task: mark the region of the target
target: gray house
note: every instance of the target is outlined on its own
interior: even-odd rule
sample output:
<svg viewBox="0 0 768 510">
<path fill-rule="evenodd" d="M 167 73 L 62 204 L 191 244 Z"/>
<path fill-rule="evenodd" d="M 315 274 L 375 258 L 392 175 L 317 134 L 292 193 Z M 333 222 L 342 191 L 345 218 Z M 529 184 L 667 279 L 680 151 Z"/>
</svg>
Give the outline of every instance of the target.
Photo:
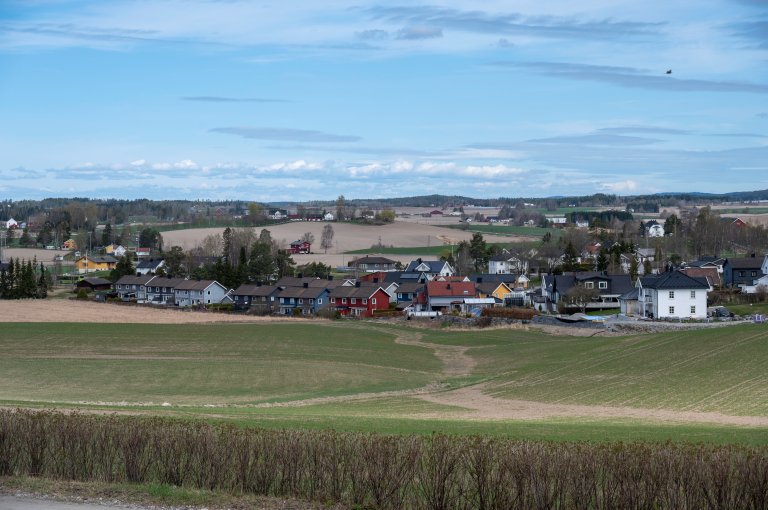
<svg viewBox="0 0 768 510">
<path fill-rule="evenodd" d="M 146 301 L 153 304 L 175 304 L 174 288 L 178 285 L 188 280 L 181 278 L 175 278 L 168 276 L 160 277 L 155 275 L 154 278 L 147 286 L 146 297 Z"/>
<path fill-rule="evenodd" d="M 139 302 L 144 302 L 147 298 L 147 285 L 156 277 L 153 275 L 125 275 L 118 280 L 114 285 L 114 290 L 119 298 L 125 300 L 135 300 Z"/>
<path fill-rule="evenodd" d="M 278 300 L 277 296 L 284 287 L 273 285 L 249 284 L 244 284 L 237 288 L 233 294 L 235 309 L 241 311 L 252 311 L 256 313 L 262 313 L 266 314 L 271 313 L 277 309 Z"/>
<path fill-rule="evenodd" d="M 278 292 L 277 296 L 279 300 L 279 313 L 285 315 L 291 315 L 295 314 L 306 315 L 314 315 L 321 309 L 328 306 L 329 300 L 329 289 L 322 287 L 311 287 L 307 281 L 300 287 L 286 287 Z"/>
<path fill-rule="evenodd" d="M 758 257 L 754 256 L 743 258 L 730 258 L 726 259 L 723 265 L 723 284 L 727 287 L 738 287 L 744 285 L 750 286 L 756 280 L 764 276 L 762 269 L 763 257 Z"/>
<path fill-rule="evenodd" d="M 214 280 L 187 280 L 176 285 L 174 289 L 174 297 L 176 305 L 180 307 L 195 306 L 203 306 L 211 304 L 219 304 L 232 301 L 228 294 L 229 290 L 225 286 Z"/>
</svg>

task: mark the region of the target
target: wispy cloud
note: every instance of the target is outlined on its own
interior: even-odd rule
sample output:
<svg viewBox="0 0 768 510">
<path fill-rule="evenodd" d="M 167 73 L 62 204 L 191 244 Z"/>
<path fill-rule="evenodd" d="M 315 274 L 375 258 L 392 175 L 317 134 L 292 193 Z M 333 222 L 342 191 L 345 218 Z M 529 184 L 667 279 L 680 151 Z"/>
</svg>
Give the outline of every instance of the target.
<svg viewBox="0 0 768 510">
<path fill-rule="evenodd" d="M 421 26 L 414 26 L 412 27 L 405 27 L 397 31 L 396 38 L 402 40 L 414 40 L 438 38 L 443 37 L 443 33 L 441 28 Z"/>
<path fill-rule="evenodd" d="M 729 24 L 728 27 L 733 35 L 750 41 L 758 48 L 764 49 L 768 48 L 768 19 L 761 20 L 748 21 Z M 760 3 L 765 7 L 765 2 Z"/>
<path fill-rule="evenodd" d="M 314 130 L 289 129 L 281 128 L 269 128 L 233 127 L 210 128 L 209 132 L 235 135 L 250 139 L 277 141 L 286 141 L 310 143 L 358 142 L 362 137 L 349 135 L 337 135 Z"/>
<path fill-rule="evenodd" d="M 265 103 L 286 103 L 291 101 L 283 99 L 267 98 L 247 98 L 249 97 L 242 98 L 218 96 L 186 96 L 181 98 L 186 101 L 208 102 L 229 103 L 240 103 L 244 102 Z"/>
<path fill-rule="evenodd" d="M 380 41 L 385 40 L 389 38 L 389 32 L 385 30 L 377 29 L 369 29 L 361 31 L 355 33 L 356 37 L 363 40 L 369 40 Z"/>
<path fill-rule="evenodd" d="M 607 146 L 629 146 L 646 145 L 658 143 L 662 141 L 658 139 L 609 134 L 587 134 L 585 135 L 563 136 L 528 140 L 529 143 L 564 144 L 594 145 Z"/>
<path fill-rule="evenodd" d="M 602 133 L 631 134 L 635 134 L 639 133 L 646 134 L 675 135 L 684 135 L 691 134 L 691 131 L 678 129 L 652 126 L 619 126 L 615 127 L 601 128 L 597 130 Z"/>
<path fill-rule="evenodd" d="M 652 35 L 658 35 L 664 24 L 632 21 L 616 21 L 612 19 L 590 20 L 552 16 L 544 16 L 528 17 L 514 13 L 499 14 L 475 10 L 462 10 L 432 6 L 376 6 L 362 10 L 377 20 L 416 26 L 437 26 L 452 30 L 488 34 L 531 36 L 554 38 L 612 39 L 646 38 Z"/>
<path fill-rule="evenodd" d="M 541 75 L 584 81 L 607 83 L 622 87 L 683 92 L 740 92 L 764 94 L 768 93 L 768 84 L 690 79 L 680 79 L 665 74 L 661 71 L 654 75 L 650 71 L 636 68 L 555 62 L 527 62 L 495 61 L 490 65 L 520 69 L 526 69 Z"/>
<path fill-rule="evenodd" d="M 705 136 L 717 137 L 736 138 L 750 138 L 767 139 L 768 135 L 756 133 L 713 133 Z"/>
</svg>

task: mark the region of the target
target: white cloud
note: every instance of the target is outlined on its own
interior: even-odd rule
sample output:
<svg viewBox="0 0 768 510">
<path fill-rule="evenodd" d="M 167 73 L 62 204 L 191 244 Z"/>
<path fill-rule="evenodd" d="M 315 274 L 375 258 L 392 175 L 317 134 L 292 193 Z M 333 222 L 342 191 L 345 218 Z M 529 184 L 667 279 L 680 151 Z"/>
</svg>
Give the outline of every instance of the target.
<svg viewBox="0 0 768 510">
<path fill-rule="evenodd" d="M 602 189 L 617 193 L 628 192 L 632 192 L 638 189 L 638 184 L 635 180 L 627 179 L 629 180 L 615 182 L 611 183 L 603 183 L 600 185 Z"/>
<path fill-rule="evenodd" d="M 178 169 L 195 169 L 199 168 L 199 165 L 193 161 L 188 159 L 186 159 L 173 164 L 174 167 Z"/>
<path fill-rule="evenodd" d="M 130 165 L 135 166 L 142 166 L 146 165 L 146 160 L 142 159 L 140 159 L 131 162 Z"/>
<path fill-rule="evenodd" d="M 506 176 L 519 175 L 527 172 L 526 170 L 518 168 L 509 167 L 499 164 L 501 165 L 489 166 L 468 166 L 462 169 L 460 169 L 458 173 L 465 176 L 475 177 L 479 177 L 487 179 Z"/>
</svg>

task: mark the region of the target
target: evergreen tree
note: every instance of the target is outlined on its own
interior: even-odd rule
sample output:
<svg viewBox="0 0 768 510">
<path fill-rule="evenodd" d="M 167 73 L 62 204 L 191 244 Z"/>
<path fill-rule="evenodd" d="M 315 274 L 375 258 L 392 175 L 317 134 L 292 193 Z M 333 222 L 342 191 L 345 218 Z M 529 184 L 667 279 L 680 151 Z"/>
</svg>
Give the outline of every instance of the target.
<svg viewBox="0 0 768 510">
<path fill-rule="evenodd" d="M 571 241 L 568 242 L 565 249 L 562 267 L 563 271 L 577 271 L 579 267 L 578 260 L 578 254 L 576 250 Z"/>
<path fill-rule="evenodd" d="M 639 270 L 637 259 L 633 256 L 631 256 L 630 266 L 629 271 L 630 278 L 634 281 L 638 276 Z"/>
<path fill-rule="evenodd" d="M 39 268 L 39 275 L 37 285 L 37 297 L 43 299 L 47 297 L 48 289 L 48 278 L 46 270 L 42 262 L 41 261 Z"/>
<path fill-rule="evenodd" d="M 112 228 L 111 223 L 108 222 L 105 226 L 104 230 L 102 231 L 101 242 L 101 246 L 109 246 L 112 242 Z"/>
<path fill-rule="evenodd" d="M 605 250 L 601 249 L 598 253 L 596 260 L 596 269 L 599 271 L 607 271 L 609 264 L 608 256 L 606 254 Z"/>
</svg>

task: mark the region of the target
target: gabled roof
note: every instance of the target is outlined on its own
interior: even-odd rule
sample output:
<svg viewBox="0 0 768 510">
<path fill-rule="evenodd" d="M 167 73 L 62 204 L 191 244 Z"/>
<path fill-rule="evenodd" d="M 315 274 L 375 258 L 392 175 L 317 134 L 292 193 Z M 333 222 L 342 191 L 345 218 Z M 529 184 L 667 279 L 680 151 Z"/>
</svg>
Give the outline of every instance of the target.
<svg viewBox="0 0 768 510">
<path fill-rule="evenodd" d="M 222 284 L 214 280 L 185 280 L 185 281 L 176 285 L 175 290 L 193 290 L 200 291 L 204 290 L 213 285 L 218 285 L 225 288 Z"/>
<path fill-rule="evenodd" d="M 125 275 L 120 278 L 115 284 L 141 285 L 145 285 L 153 279 L 158 277 L 154 275 L 143 275 L 139 276 L 135 275 Z"/>
<path fill-rule="evenodd" d="M 689 276 L 680 271 L 671 271 L 656 275 L 641 277 L 640 280 L 642 287 L 659 290 L 697 289 L 709 289 L 709 283 L 706 278 Z"/>
<path fill-rule="evenodd" d="M 117 263 L 117 259 L 110 255 L 98 255 L 94 256 L 83 256 L 77 259 L 77 261 L 87 259 L 87 261 L 95 263 Z"/>
<path fill-rule="evenodd" d="M 517 281 L 518 275 L 514 273 L 503 274 L 485 273 L 476 273 L 469 275 L 470 282 L 471 281 L 478 283 L 478 279 L 480 279 L 484 282 L 503 282 L 507 284 L 513 284 Z"/>
<path fill-rule="evenodd" d="M 720 275 L 718 272 L 717 267 L 711 266 L 704 267 L 689 267 L 680 269 L 680 271 L 691 277 L 706 278 L 711 283 L 718 286 L 722 285 L 722 280 Z"/>
<path fill-rule="evenodd" d="M 278 297 L 315 299 L 329 291 L 323 287 L 285 287 L 278 293 Z"/>
<path fill-rule="evenodd" d="M 413 282 L 407 282 L 409 283 L 404 283 L 399 286 L 397 290 L 398 294 L 423 292 L 427 286 L 423 283 Z"/>
<path fill-rule="evenodd" d="M 155 269 L 159 267 L 164 263 L 164 259 L 151 259 L 149 260 L 145 260 L 141 261 L 136 265 L 136 269 Z"/>
<path fill-rule="evenodd" d="M 388 265 L 392 265 L 396 264 L 396 261 L 382 256 L 366 256 L 353 260 L 349 262 L 349 266 L 353 267 L 362 264 L 373 264 Z"/>
<path fill-rule="evenodd" d="M 369 299 L 380 290 L 386 294 L 386 293 L 380 286 L 376 285 L 377 286 L 364 286 L 338 287 L 330 291 L 330 297 L 337 298 L 356 298 Z"/>
<path fill-rule="evenodd" d="M 451 282 L 431 281 L 427 283 L 427 294 L 431 297 L 452 297 L 456 296 L 467 297 L 474 297 L 476 293 L 475 288 L 475 284 L 471 282 Z"/>
<path fill-rule="evenodd" d="M 547 283 L 547 290 L 551 292 L 555 290 L 561 295 L 565 294 L 574 286 L 590 280 L 608 281 L 608 285 L 606 289 L 594 288 L 602 295 L 621 295 L 631 290 L 633 286 L 629 275 L 621 274 L 609 274 L 601 272 L 589 271 L 591 272 L 583 272 L 567 273 L 560 275 L 547 276 L 545 280 Z"/>
<path fill-rule="evenodd" d="M 174 278 L 170 276 L 161 277 L 157 276 L 153 276 L 154 280 L 151 282 L 151 286 L 176 288 L 175 287 L 180 284 L 188 280 L 184 278 Z M 147 275 L 148 277 L 152 275 Z"/>
<path fill-rule="evenodd" d="M 446 261 L 436 260 L 427 260 L 417 259 L 412 261 L 411 261 L 405 269 L 405 272 L 416 272 L 439 273 L 443 270 L 448 263 Z"/>
<path fill-rule="evenodd" d="M 481 283 L 476 283 L 475 286 L 477 290 L 484 294 L 490 295 L 494 292 L 501 286 L 507 289 L 507 291 L 513 290 L 503 282 L 494 282 L 490 281 L 488 282 L 484 281 Z"/>
<path fill-rule="evenodd" d="M 275 285 L 243 284 L 234 291 L 234 295 L 253 296 L 253 297 L 270 296 L 282 288 Z"/>
<path fill-rule="evenodd" d="M 83 282 L 89 285 L 96 286 L 106 285 L 110 285 L 113 283 L 106 279 L 98 277 L 89 277 L 81 279 L 78 284 Z"/>
<path fill-rule="evenodd" d="M 761 268 L 764 259 L 761 257 L 748 257 L 744 258 L 730 258 L 726 259 L 726 264 L 728 264 L 734 269 L 757 269 Z"/>
</svg>

